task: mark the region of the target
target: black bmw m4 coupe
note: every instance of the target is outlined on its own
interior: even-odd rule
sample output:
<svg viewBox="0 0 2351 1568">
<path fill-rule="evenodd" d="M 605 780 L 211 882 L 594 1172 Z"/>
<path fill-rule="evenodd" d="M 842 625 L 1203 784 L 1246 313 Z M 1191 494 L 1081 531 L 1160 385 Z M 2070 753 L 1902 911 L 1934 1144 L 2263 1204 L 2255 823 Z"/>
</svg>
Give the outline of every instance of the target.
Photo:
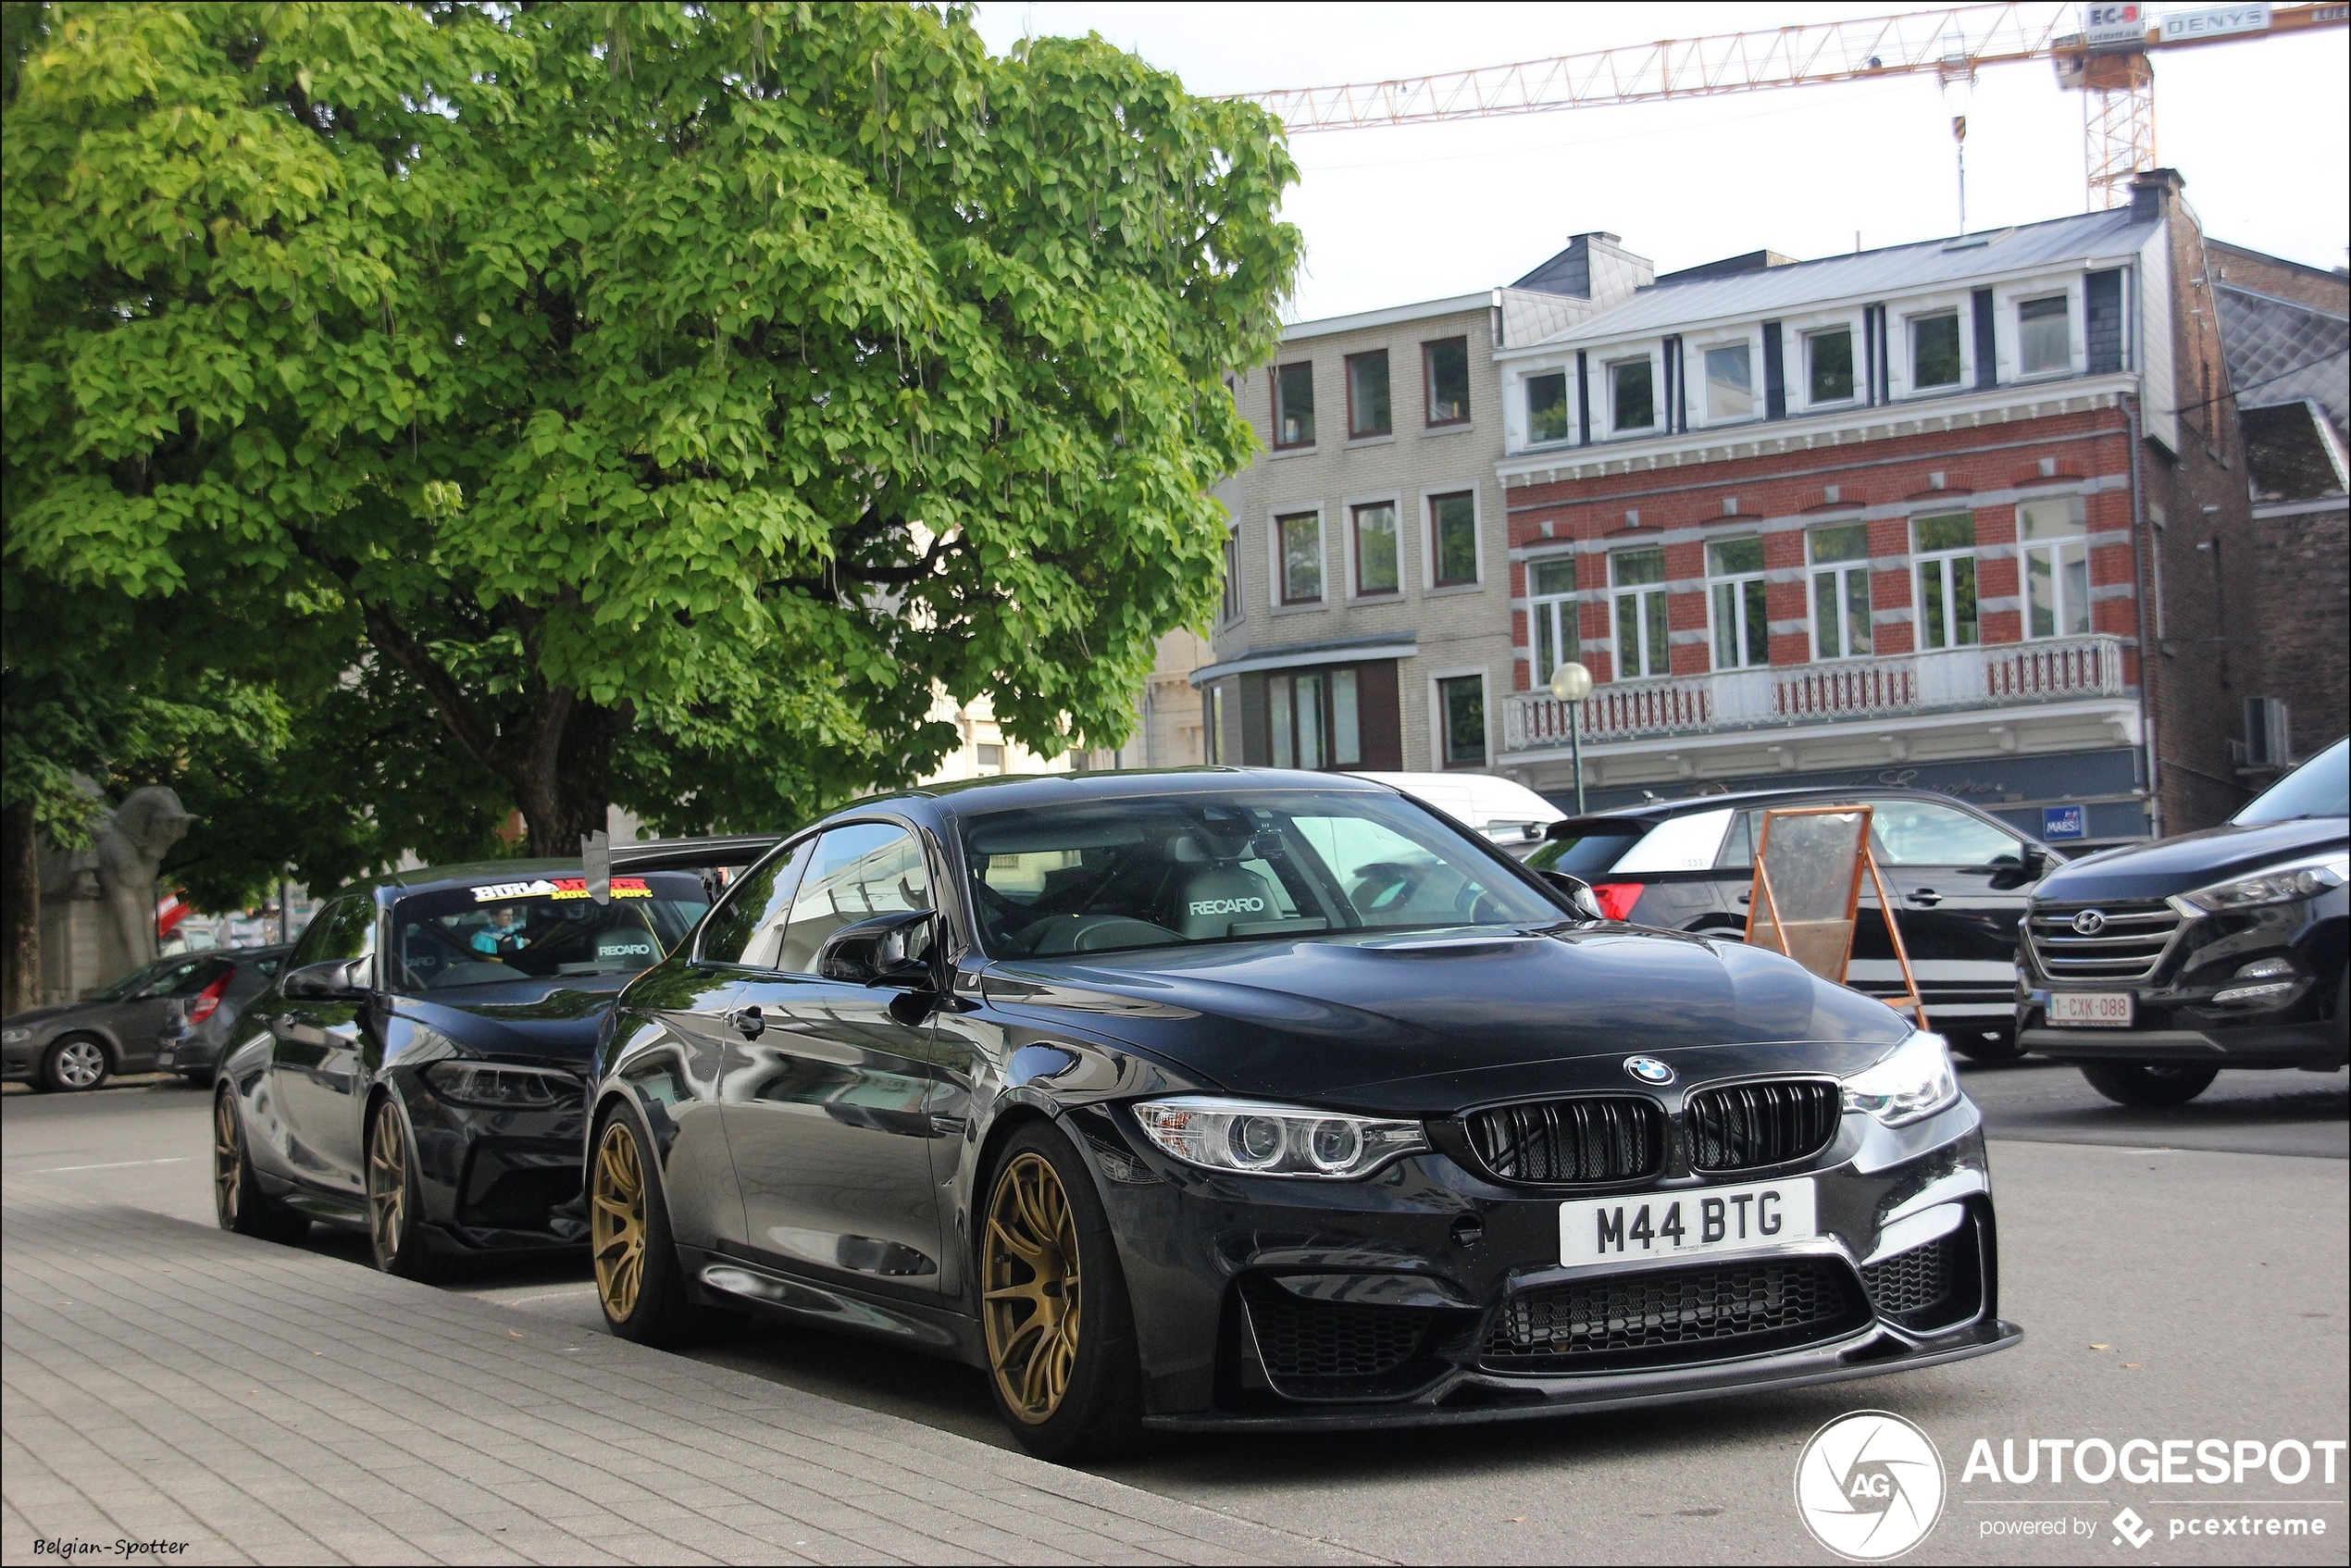
<svg viewBox="0 0 2351 1568">
<path fill-rule="evenodd" d="M 1630 927 L 1385 785 L 1322 774 L 1197 770 L 990 780 L 864 801 L 794 836 L 735 882 L 690 938 L 622 992 L 599 1051 L 586 1167 L 598 1297 L 615 1333 L 659 1344 L 744 1310 L 872 1336 L 985 1367 L 1003 1419 L 1031 1452 L 1064 1460 L 1112 1452 L 1137 1431 L 1461 1423 L 1857 1377 L 1990 1352 L 2021 1337 L 1996 1312 L 1996 1225 L 1979 1114 L 1959 1089 L 1944 1043 L 1871 1000 L 1735 940 Z"/>
</svg>

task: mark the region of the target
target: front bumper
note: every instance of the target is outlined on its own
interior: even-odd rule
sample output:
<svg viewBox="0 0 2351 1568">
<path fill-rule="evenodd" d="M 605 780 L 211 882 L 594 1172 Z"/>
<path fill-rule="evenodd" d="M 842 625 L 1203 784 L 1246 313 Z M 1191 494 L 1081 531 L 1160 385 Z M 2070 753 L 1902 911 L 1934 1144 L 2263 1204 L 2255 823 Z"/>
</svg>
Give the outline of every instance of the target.
<svg viewBox="0 0 2351 1568">
<path fill-rule="evenodd" d="M 7 1044 L 0 1050 L 0 1081 L 28 1081 L 33 1076 L 45 1039 Z"/>
<path fill-rule="evenodd" d="M 589 1228 L 580 1197 L 586 1131 L 585 1106 L 576 1103 L 547 1110 L 500 1110 L 458 1104 L 438 1096 L 414 1075 L 400 1085 L 417 1153 L 419 1188 L 426 1219 L 459 1247 L 473 1251 L 517 1252 L 575 1248 L 585 1243 Z"/>
<path fill-rule="evenodd" d="M 1121 1243 L 1147 1381 L 1148 1425 L 1168 1430 L 1337 1428 L 1462 1423 L 1663 1402 L 1866 1376 L 1987 1353 L 2017 1342 L 2022 1331 L 1998 1317 L 1996 1228 L 1977 1112 L 1965 1101 L 1922 1123 L 1896 1130 L 1850 1114 L 1822 1155 L 1764 1175 L 1813 1180 L 1817 1238 L 1785 1247 L 1628 1263 L 1561 1264 L 1561 1202 L 1611 1193 L 1494 1185 L 1440 1152 L 1406 1160 L 1363 1182 L 1316 1183 L 1220 1177 L 1166 1167 L 1123 1133 L 1114 1112 L 1081 1114 Z M 1673 1174 L 1615 1194 L 1692 1198 L 1760 1178 L 1741 1173 L 1705 1177 Z M 1929 1258 L 1947 1288 L 1930 1300 L 1897 1295 Z"/>
</svg>

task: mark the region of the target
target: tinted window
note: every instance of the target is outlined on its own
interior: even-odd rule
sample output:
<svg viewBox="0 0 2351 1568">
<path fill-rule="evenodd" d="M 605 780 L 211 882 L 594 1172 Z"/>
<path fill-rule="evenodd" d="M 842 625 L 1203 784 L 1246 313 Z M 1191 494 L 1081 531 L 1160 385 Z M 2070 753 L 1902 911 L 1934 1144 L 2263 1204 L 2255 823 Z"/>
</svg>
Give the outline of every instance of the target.
<svg viewBox="0 0 2351 1568">
<path fill-rule="evenodd" d="M 1556 923 L 1560 911 L 1460 828 L 1401 797 L 1334 791 L 1271 790 L 1188 799 L 1098 801 L 969 819 L 963 829 L 982 933 L 991 951 L 1012 953 L 1100 952 L 1341 929 L 1399 929 Z"/>
<path fill-rule="evenodd" d="M 828 830 L 816 840 L 814 856 L 793 899 L 775 968 L 792 973 L 815 973 L 816 957 L 825 940 L 841 927 L 878 915 L 935 907 L 927 889 L 927 869 L 919 841 L 905 828 L 887 824 L 856 824 Z"/>
<path fill-rule="evenodd" d="M 2351 742 L 2340 741 L 2283 778 L 2242 810 L 2233 820 L 2239 825 L 2251 826 L 2301 818 L 2351 815 Z"/>
<path fill-rule="evenodd" d="M 374 906 L 371 896 L 355 895 L 334 900 L 320 909 L 312 918 L 288 961 L 293 968 L 312 964 L 359 957 L 373 951 Z"/>
<path fill-rule="evenodd" d="M 166 960 L 149 971 L 142 971 L 146 977 L 131 994 L 134 1000 L 168 996 L 208 983 L 227 965 L 216 958 L 181 955 Z"/>
<path fill-rule="evenodd" d="M 699 877 L 686 872 L 612 877 L 610 902 L 598 904 L 588 896 L 585 877 L 522 877 L 516 881 L 415 894 L 401 900 L 394 909 L 392 987 L 410 993 L 519 980 L 641 972 L 661 959 L 707 911 L 707 897 Z"/>
<path fill-rule="evenodd" d="M 699 954 L 706 962 L 772 967 L 781 942 L 783 928 L 792 897 L 816 840 L 811 839 L 777 856 L 741 878 L 728 891 L 703 927 Z"/>
<path fill-rule="evenodd" d="M 1951 805 L 1900 799 L 1879 799 L 1867 802 L 1873 809 L 1872 821 L 1876 850 L 1882 864 L 1891 865 L 1978 866 L 2002 862 L 2021 864 L 2021 843 L 2014 836 Z"/>
<path fill-rule="evenodd" d="M 1611 868 L 1628 847 L 1644 836 L 1647 828 L 1635 822 L 1596 829 L 1572 838 L 1551 839 L 1529 857 L 1526 864 L 1536 870 L 1556 870 L 1588 879 Z"/>
</svg>

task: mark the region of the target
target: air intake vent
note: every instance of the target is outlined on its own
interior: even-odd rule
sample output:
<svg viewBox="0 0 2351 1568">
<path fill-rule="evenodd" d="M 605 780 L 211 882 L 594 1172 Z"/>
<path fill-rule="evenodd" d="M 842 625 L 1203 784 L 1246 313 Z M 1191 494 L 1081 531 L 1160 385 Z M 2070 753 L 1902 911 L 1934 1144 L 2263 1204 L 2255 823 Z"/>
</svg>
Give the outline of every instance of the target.
<svg viewBox="0 0 2351 1568">
<path fill-rule="evenodd" d="M 1964 1322 L 1981 1311 L 1982 1282 L 1973 1226 L 1966 1226 L 1937 1239 L 1861 1268 L 1863 1284 L 1879 1313 L 1914 1330 L 1934 1330 Z"/>
<path fill-rule="evenodd" d="M 1605 1183 L 1638 1179 L 1657 1174 L 1662 1167 L 1665 1140 L 1663 1114 L 1654 1101 L 1636 1096 L 1595 1096 L 1499 1107 L 1469 1113 L 1464 1120 L 1474 1152 L 1488 1174 L 1502 1181 L 1544 1184 Z"/>
<path fill-rule="evenodd" d="M 1438 1313 L 1431 1311 L 1301 1299 L 1265 1279 L 1245 1280 L 1242 1292 L 1263 1368 L 1275 1390 L 1292 1399 L 1337 1400 L 1391 1397 L 1427 1378 L 1427 1370 L 1419 1352 Z"/>
<path fill-rule="evenodd" d="M 1687 1100 L 1686 1121 L 1693 1168 L 1705 1172 L 1726 1172 L 1772 1166 L 1809 1157 L 1826 1146 L 1836 1132 L 1841 1109 L 1840 1091 L 1836 1085 L 1817 1080 L 1785 1080 L 1746 1084 L 1693 1092 Z"/>
<path fill-rule="evenodd" d="M 1486 1335 L 1482 1359 L 1493 1371 L 1545 1374 L 1611 1365 L 1696 1363 L 1753 1353 L 1835 1336 L 1860 1326 L 1869 1319 L 1846 1264 L 1827 1259 L 1793 1260 L 1673 1270 L 1540 1288 L 1511 1296 L 1499 1309 Z"/>
</svg>

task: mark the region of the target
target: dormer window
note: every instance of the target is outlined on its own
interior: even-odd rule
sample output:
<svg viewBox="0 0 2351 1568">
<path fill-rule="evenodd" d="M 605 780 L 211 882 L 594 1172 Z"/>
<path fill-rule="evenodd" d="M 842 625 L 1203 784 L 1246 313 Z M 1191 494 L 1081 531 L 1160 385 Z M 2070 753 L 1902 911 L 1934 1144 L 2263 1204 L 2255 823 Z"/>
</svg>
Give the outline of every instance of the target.
<svg viewBox="0 0 2351 1568">
<path fill-rule="evenodd" d="M 1915 392 L 1959 386 L 1962 372 L 1959 315 L 1955 310 L 1913 317 L 1910 322 L 1912 362 L 1911 386 Z"/>
<path fill-rule="evenodd" d="M 1612 363 L 1608 367 L 1611 394 L 1612 429 L 1618 433 L 1651 429 L 1655 423 L 1653 368 L 1650 359 L 1645 355 L 1641 358 Z"/>
<path fill-rule="evenodd" d="M 1567 396 L 1567 377 L 1562 371 L 1529 377 L 1524 381 L 1527 414 L 1527 440 L 1531 446 L 1567 441 L 1570 435 Z"/>
<path fill-rule="evenodd" d="M 1806 334 L 1805 338 L 1808 380 L 1808 403 L 1812 405 L 1848 402 L 1854 397 L 1854 359 L 1850 327 L 1839 327 Z"/>
<path fill-rule="evenodd" d="M 2060 295 L 2021 302 L 2018 307 L 2020 373 L 2026 376 L 2066 371 L 2071 368 L 2071 342 L 2068 298 Z"/>
<path fill-rule="evenodd" d="M 1706 383 L 1705 408 L 1708 421 L 1724 421 L 1752 417 L 1755 408 L 1750 347 L 1746 342 L 1706 349 L 1704 355 Z"/>
</svg>

